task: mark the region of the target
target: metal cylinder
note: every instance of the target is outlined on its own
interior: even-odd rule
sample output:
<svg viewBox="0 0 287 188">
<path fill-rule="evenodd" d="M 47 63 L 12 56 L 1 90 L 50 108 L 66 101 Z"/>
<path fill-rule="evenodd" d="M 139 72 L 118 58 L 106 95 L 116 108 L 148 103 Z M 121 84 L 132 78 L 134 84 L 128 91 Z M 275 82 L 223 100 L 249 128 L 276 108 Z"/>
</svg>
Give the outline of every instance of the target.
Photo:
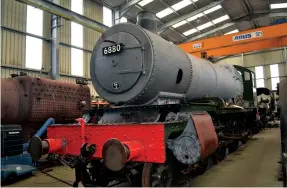
<svg viewBox="0 0 287 188">
<path fill-rule="evenodd" d="M 33 136 L 30 140 L 29 142 L 28 151 L 30 154 L 33 160 L 37 161 L 38 160 L 44 155 L 49 153 L 53 153 L 60 152 L 63 146 L 63 140 L 61 139 L 46 139 L 42 141 L 38 136 Z"/>
<path fill-rule="evenodd" d="M 50 117 L 57 119 L 57 122 L 61 122 L 70 121 L 82 115 L 83 111 L 90 108 L 90 101 L 91 99 L 89 86 L 52 80 L 44 78 L 37 78 L 26 76 L 19 76 L 12 78 L 1 78 L 1 117 L 2 123 L 12 123 L 35 122 L 43 122 Z"/>
<path fill-rule="evenodd" d="M 157 27 L 156 14 L 154 12 L 146 11 L 142 11 L 137 14 L 137 25 L 141 26 L 141 27 L 154 33 L 157 33 Z"/>
<path fill-rule="evenodd" d="M 149 30 L 153 28 L 152 24 L 145 23 L 145 20 L 153 22 L 154 20 L 150 18 L 150 14 L 154 16 L 154 14 L 147 12 L 138 13 L 138 25 L 128 23 L 115 25 L 106 31 L 97 42 L 91 57 L 90 68 L 90 74 L 94 87 L 99 95 L 111 103 L 119 105 L 140 105 L 152 104 L 157 98 L 161 92 L 168 93 L 170 98 L 179 94 L 183 94 L 187 100 L 200 99 L 207 97 L 218 97 L 227 101 L 241 97 L 243 93 L 242 75 L 240 75 L 233 65 L 228 65 L 214 64 L 206 60 L 197 58 L 186 53 L 177 46 L 167 41 Z M 120 50 L 116 51 L 116 46 L 120 46 Z M 110 53 L 104 53 L 108 48 Z"/>
<path fill-rule="evenodd" d="M 108 139 L 103 146 L 102 151 L 102 155 L 105 166 L 109 169 L 113 171 L 118 171 L 122 169 L 125 165 L 129 157 L 129 150 L 123 143 L 116 139 Z"/>
<path fill-rule="evenodd" d="M 137 158 L 138 156 L 143 155 L 144 149 L 143 144 L 137 141 L 126 141 L 122 143 L 128 148 L 129 154 L 129 158 L 126 160 L 129 161 Z"/>
<path fill-rule="evenodd" d="M 192 65 L 192 73 L 191 84 L 188 91 L 187 90 L 186 96 L 187 100 L 195 99 L 205 97 L 219 97 L 226 100 L 234 98 L 239 95 L 242 95 L 243 91 L 242 79 L 240 75 L 232 65 L 224 64 L 214 64 L 208 61 L 189 55 L 188 56 Z"/>
<path fill-rule="evenodd" d="M 102 156 L 106 167 L 111 170 L 114 171 L 118 171 L 122 169 L 128 161 L 134 160 L 138 157 L 142 155 L 144 155 L 144 146 L 138 141 L 126 141 L 122 142 L 116 139 L 110 139 L 105 142 L 105 143 L 102 150 Z"/>
<path fill-rule="evenodd" d="M 116 25 L 105 32 L 98 41 L 95 47 L 91 58 L 90 69 L 90 73 L 93 85 L 99 95 L 111 103 L 120 104 L 143 104 L 152 100 L 160 91 L 183 94 L 187 91 L 189 85 L 191 68 L 188 57 L 179 47 L 167 41 L 155 34 L 136 25 L 128 23 Z M 125 44 L 124 49 L 117 54 L 107 55 L 102 53 L 103 48 L 111 45 L 108 41 L 113 41 L 118 44 Z"/>
<path fill-rule="evenodd" d="M 22 121 L 24 117 L 24 108 L 23 110 L 24 102 L 23 100 L 24 96 L 24 92 L 18 80 L 7 78 L 1 78 L 1 119 L 2 123 L 6 124 L 9 123 L 17 123 Z"/>
</svg>

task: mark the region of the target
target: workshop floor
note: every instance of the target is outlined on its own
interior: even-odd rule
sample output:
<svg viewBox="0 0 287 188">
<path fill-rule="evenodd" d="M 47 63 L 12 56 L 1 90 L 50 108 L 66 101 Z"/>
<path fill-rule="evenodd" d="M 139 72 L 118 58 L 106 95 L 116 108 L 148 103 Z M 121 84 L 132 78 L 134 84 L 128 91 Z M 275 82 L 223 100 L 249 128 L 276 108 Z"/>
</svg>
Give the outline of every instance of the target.
<svg viewBox="0 0 287 188">
<path fill-rule="evenodd" d="M 202 186 L 205 187 L 221 187 L 225 186 L 232 187 L 242 187 L 240 186 L 249 187 L 255 186 L 266 187 L 277 187 L 282 186 L 282 182 L 277 181 L 277 177 L 279 166 L 278 162 L 280 158 L 280 128 L 274 128 L 272 129 L 263 131 L 252 138 L 244 145 L 240 147 L 237 151 L 231 154 L 223 161 L 219 164 L 213 167 L 204 174 L 195 178 L 189 182 L 187 186 L 198 187 Z M 9 186 L 12 187 L 64 187 L 71 186 L 74 180 L 74 171 L 68 167 L 55 167 L 54 170 L 47 173 L 67 183 L 64 183 L 40 172 L 36 172 L 34 176 L 19 181 Z"/>
<path fill-rule="evenodd" d="M 214 166 L 210 169 L 204 174 L 193 179 L 187 186 L 198 187 L 255 187 L 278 187 L 283 186 L 282 182 L 277 181 L 278 171 L 281 165 L 277 163 L 280 159 L 280 128 L 272 128 L 261 132 L 250 139 L 246 144 L 239 147 L 237 151 L 227 156 L 227 158 L 218 165 Z"/>
</svg>

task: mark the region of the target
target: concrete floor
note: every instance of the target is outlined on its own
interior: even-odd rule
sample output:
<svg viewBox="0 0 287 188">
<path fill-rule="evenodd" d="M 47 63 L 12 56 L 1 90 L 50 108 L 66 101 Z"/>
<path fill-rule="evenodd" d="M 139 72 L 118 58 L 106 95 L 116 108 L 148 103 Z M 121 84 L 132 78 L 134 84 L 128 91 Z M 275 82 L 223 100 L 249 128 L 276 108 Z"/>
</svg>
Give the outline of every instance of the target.
<svg viewBox="0 0 287 188">
<path fill-rule="evenodd" d="M 246 144 L 242 146 L 235 152 L 231 154 L 223 161 L 210 169 L 204 174 L 195 178 L 189 182 L 187 186 L 198 187 L 202 186 L 205 187 L 223 187 L 227 186 L 232 187 L 239 187 L 243 186 L 248 187 L 256 186 L 265 187 L 277 187 L 282 186 L 282 182 L 277 181 L 277 177 L 279 166 L 278 162 L 280 158 L 280 128 L 275 128 L 270 130 L 265 130 L 250 139 Z M 60 181 L 54 179 L 40 172 L 36 172 L 34 176 L 21 180 L 9 186 L 10 187 L 67 187 L 68 185 Z M 68 167 L 55 167 L 53 171 L 47 172 L 51 175 L 69 183 L 72 184 L 74 180 L 74 171 Z"/>
<path fill-rule="evenodd" d="M 227 158 L 218 165 L 214 166 L 210 169 L 204 174 L 193 179 L 187 186 L 199 187 L 203 186 L 204 187 L 252 187 L 254 186 L 259 187 L 278 187 L 283 186 L 282 182 L 277 181 L 278 170 L 281 165 L 277 163 L 280 159 L 280 128 L 272 128 L 274 129 L 265 130 L 256 135 L 249 140 L 246 144 L 241 146 L 237 151 L 227 156 Z"/>
<path fill-rule="evenodd" d="M 7 186 L 10 187 L 72 187 L 72 185 L 75 179 L 75 174 L 74 170 L 69 167 L 59 166 L 55 167 L 54 167 L 52 171 L 48 172 L 45 172 L 52 176 L 54 177 L 49 176 L 39 171 L 36 172 L 33 176 L 20 180 L 15 183 Z M 62 182 L 54 178 L 52 178 L 55 177 L 57 178 L 68 183 L 68 184 Z M 81 186 L 82 188 L 82 185 L 78 185 Z"/>
</svg>

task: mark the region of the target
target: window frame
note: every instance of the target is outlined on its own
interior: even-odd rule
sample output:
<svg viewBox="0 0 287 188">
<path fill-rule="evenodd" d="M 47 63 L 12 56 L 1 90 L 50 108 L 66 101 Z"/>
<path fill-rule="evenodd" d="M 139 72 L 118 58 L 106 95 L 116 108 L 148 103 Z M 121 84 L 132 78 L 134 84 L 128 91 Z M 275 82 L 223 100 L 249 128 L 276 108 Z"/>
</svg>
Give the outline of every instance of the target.
<svg viewBox="0 0 287 188">
<path fill-rule="evenodd" d="M 41 70 L 43 66 L 43 40 L 32 36 L 26 35 L 25 38 L 25 60 L 24 65 L 25 63 L 25 68 L 33 69 L 37 70 Z M 26 22 L 26 32 L 29 33 L 42 37 L 43 35 L 44 14 L 45 13 L 41 10 L 36 8 L 29 5 L 27 5 Z"/>
<path fill-rule="evenodd" d="M 70 74 L 74 76 L 84 77 L 84 51 L 76 48 L 71 47 L 71 63 L 70 61 L 71 67 Z M 74 46 L 81 48 L 83 48 L 84 44 L 84 29 L 83 25 L 73 22 L 71 22 L 71 45 Z M 71 0 L 71 10 L 79 14 L 83 15 L 83 11 L 84 7 L 83 5 L 84 1 L 82 0 Z M 80 5 L 79 3 L 80 1 Z M 81 9 L 80 7 L 81 5 Z"/>
<path fill-rule="evenodd" d="M 273 90 L 277 90 L 277 83 L 280 83 L 279 70 L 279 64 L 272 64 L 271 66 L 270 64 L 270 68 L 271 82 L 271 89 Z"/>
<path fill-rule="evenodd" d="M 256 88 L 265 87 L 264 74 L 264 67 L 262 66 L 256 66 L 255 69 L 256 84 Z M 258 76 L 258 71 L 260 71 L 260 75 L 259 73 L 260 76 Z"/>
<path fill-rule="evenodd" d="M 109 27 L 112 27 L 113 25 L 113 10 L 105 6 L 103 6 L 103 24 Z M 107 15 L 108 12 L 110 15 L 108 15 L 108 19 L 105 15 Z"/>
</svg>

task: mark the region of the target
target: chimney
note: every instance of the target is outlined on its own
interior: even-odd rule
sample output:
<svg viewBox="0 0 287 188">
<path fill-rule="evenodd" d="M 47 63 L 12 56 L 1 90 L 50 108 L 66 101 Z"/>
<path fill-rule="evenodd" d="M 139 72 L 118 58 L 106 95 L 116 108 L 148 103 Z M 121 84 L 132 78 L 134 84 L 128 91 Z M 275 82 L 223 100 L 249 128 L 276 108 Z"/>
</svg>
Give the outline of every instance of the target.
<svg viewBox="0 0 287 188">
<path fill-rule="evenodd" d="M 154 12 L 146 11 L 142 11 L 137 14 L 137 25 L 138 25 L 145 29 L 154 33 L 157 34 L 157 27 L 156 14 Z"/>
</svg>

